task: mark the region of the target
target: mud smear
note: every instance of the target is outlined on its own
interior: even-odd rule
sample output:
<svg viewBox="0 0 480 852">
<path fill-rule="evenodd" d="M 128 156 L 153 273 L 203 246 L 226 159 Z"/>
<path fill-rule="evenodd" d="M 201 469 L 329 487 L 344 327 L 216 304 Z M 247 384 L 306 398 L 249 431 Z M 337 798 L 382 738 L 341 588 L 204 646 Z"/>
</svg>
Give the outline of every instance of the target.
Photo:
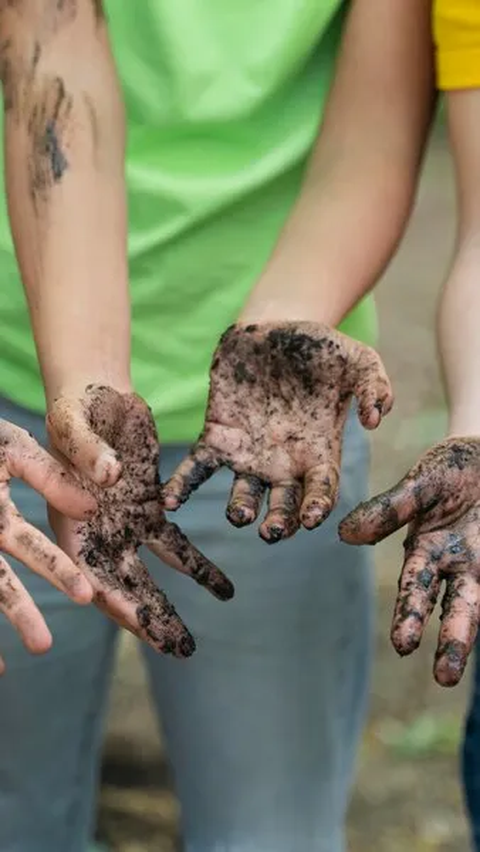
<svg viewBox="0 0 480 852">
<path fill-rule="evenodd" d="M 455 438 L 440 442 L 424 454 L 417 463 L 395 487 L 359 506 L 340 524 L 340 535 L 346 542 L 358 544 L 375 544 L 406 524 L 409 531 L 404 545 L 405 556 L 392 628 L 392 642 L 400 655 L 410 654 L 420 643 L 424 628 L 436 604 L 443 582 L 445 587 L 442 603 L 441 627 L 435 663 L 435 677 L 441 685 L 454 686 L 461 678 L 477 633 L 480 610 L 480 440 Z"/>
<path fill-rule="evenodd" d="M 326 519 L 337 499 L 343 429 L 353 395 L 357 396 L 364 425 L 379 424 L 379 411 L 388 412 L 392 401 L 389 383 L 379 358 L 372 350 L 325 326 L 309 323 L 287 323 L 278 325 L 231 326 L 222 336 L 212 362 L 209 397 L 204 430 L 190 456 L 177 470 L 165 489 L 168 508 L 176 508 L 221 465 L 229 467 L 237 477 L 247 477 L 259 492 L 258 497 L 245 485 L 239 488 L 236 480 L 226 515 L 235 526 L 244 526 L 256 519 L 265 487 L 278 489 L 275 501 L 260 529 L 263 538 L 271 544 L 293 535 L 299 529 L 303 497 L 308 500 L 309 508 L 304 517 L 306 527 L 313 528 Z"/>
<path fill-rule="evenodd" d="M 159 444 L 153 417 L 146 403 L 134 394 L 120 394 L 108 387 L 91 385 L 86 389 L 83 401 L 83 415 L 90 429 L 112 447 L 122 467 L 122 475 L 116 484 L 108 488 L 89 486 L 98 502 L 98 511 L 91 521 L 76 525 L 79 561 L 88 567 L 105 595 L 96 602 L 103 608 L 109 608 L 108 592 L 118 593 L 135 608 L 140 634 L 161 651 L 183 657 L 193 653 L 195 646 L 193 639 L 163 592 L 156 587 L 137 554 L 137 549 L 145 544 L 167 563 L 187 574 L 221 600 L 229 600 L 233 594 L 233 587 L 220 570 L 194 548 L 177 526 L 168 522 L 163 511 L 159 473 Z M 68 402 L 58 401 L 52 430 L 67 438 L 69 452 L 78 450 L 78 439 L 71 427 L 73 420 L 68 414 Z"/>
</svg>

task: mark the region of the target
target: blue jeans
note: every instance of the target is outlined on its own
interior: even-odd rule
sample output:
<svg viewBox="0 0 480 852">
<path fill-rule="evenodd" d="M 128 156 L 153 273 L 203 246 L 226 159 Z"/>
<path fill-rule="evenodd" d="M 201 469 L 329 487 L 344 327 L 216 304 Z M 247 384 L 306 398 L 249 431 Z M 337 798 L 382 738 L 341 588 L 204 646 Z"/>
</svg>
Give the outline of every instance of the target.
<svg viewBox="0 0 480 852">
<path fill-rule="evenodd" d="M 343 852 L 344 822 L 357 746 L 365 714 L 371 646 L 372 610 L 372 578 L 366 550 L 340 544 L 336 530 L 338 520 L 366 495 L 368 453 L 366 439 L 353 416 L 348 423 L 344 448 L 341 501 L 333 517 L 316 533 L 300 533 L 291 541 L 270 547 L 260 540 L 255 529 L 236 531 L 225 521 L 224 508 L 230 482 L 228 471 L 219 473 L 180 511 L 178 520 L 190 538 L 227 572 L 236 585 L 236 599 L 221 605 L 193 583 L 144 553 L 155 580 L 164 588 L 197 639 L 197 653 L 186 663 L 161 657 L 142 647 L 153 698 L 164 732 L 182 810 L 182 828 L 186 852 Z M 118 629 L 93 607 L 78 607 L 22 566 L 14 566 L 44 613 L 54 637 L 54 648 L 42 659 L 29 656 L 6 621 L 0 621 L 0 647 L 9 668 L 0 683 L 0 852 L 85 852 L 92 833 L 105 713 Z M 35 525 L 47 531 L 44 501 L 20 482 L 12 483 L 13 498 L 21 512 Z M 44 439 L 42 419 L 2 401 L 0 414 Z M 165 447 L 161 470 L 166 476 L 182 457 L 185 447 Z"/>
<path fill-rule="evenodd" d="M 466 727 L 463 748 L 463 778 L 466 801 L 472 834 L 473 850 L 480 852 L 480 635 L 477 642 L 472 692 L 469 711 L 467 717 Z"/>
</svg>

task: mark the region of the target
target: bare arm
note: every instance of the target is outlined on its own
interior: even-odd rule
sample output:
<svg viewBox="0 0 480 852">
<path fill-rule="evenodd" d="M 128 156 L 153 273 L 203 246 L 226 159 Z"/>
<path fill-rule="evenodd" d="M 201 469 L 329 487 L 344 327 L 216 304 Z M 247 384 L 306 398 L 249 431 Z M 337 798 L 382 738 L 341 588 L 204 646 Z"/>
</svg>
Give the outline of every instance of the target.
<svg viewBox="0 0 480 852">
<path fill-rule="evenodd" d="M 48 401 L 63 393 L 78 394 L 88 383 L 102 381 L 123 390 L 129 389 L 129 307 L 126 252 L 126 215 L 124 165 L 125 123 L 121 98 L 109 46 L 101 0 L 55 3 L 45 0 L 18 0 L 0 4 L 1 69 L 4 95 L 6 176 L 11 227 L 30 311 Z"/>
<path fill-rule="evenodd" d="M 430 30 L 430 0 L 355 0 L 347 25 L 335 80 L 300 198 L 285 228 L 268 266 L 249 300 L 242 319 L 248 321 L 315 320 L 335 326 L 376 282 L 397 246 L 409 216 L 434 105 L 433 60 Z"/>
<path fill-rule="evenodd" d="M 401 655 L 410 654 L 418 647 L 425 627 L 442 592 L 442 612 L 434 670 L 436 680 L 442 685 L 453 686 L 460 680 L 477 636 L 480 619 L 480 535 L 480 340 L 478 331 L 480 312 L 480 88 L 447 91 L 448 119 L 457 180 L 458 208 L 458 231 L 454 261 L 440 299 L 438 336 L 450 409 L 450 436 L 428 450 L 394 487 L 361 505 L 342 522 L 340 536 L 351 544 L 374 544 L 408 523 L 404 561 L 392 629 L 393 644 Z M 458 63 L 460 74 L 467 67 L 469 82 L 476 69 L 472 63 Z M 448 71 L 455 69 L 449 56 Z"/>
<path fill-rule="evenodd" d="M 130 392 L 130 318 L 126 250 L 126 213 L 124 167 L 124 115 L 100 0 L 12 0 L 0 2 L 0 44 L 5 110 L 8 201 L 13 234 L 30 311 L 47 397 L 49 435 L 54 448 L 70 461 L 97 497 L 98 511 L 84 523 L 71 523 L 64 515 L 52 511 L 51 516 L 59 544 L 88 578 L 97 606 L 159 651 L 185 657 L 193 652 L 195 642 L 135 552 L 143 541 L 171 567 L 189 574 L 225 601 L 234 593 L 230 582 L 163 516 L 158 485 L 158 441 L 153 420 L 146 404 Z M 65 500 L 56 499 L 56 510 L 66 512 Z"/>
<path fill-rule="evenodd" d="M 204 429 L 189 457 L 178 468 L 163 491 L 167 507 L 174 510 L 223 464 L 237 474 L 226 514 L 236 527 L 251 523 L 258 517 L 265 489 L 269 489 L 269 509 L 259 531 L 270 544 L 295 534 L 301 524 L 309 530 L 324 522 L 338 497 L 342 432 L 352 395 L 358 396 L 360 420 L 366 428 L 376 428 L 393 403 L 390 386 L 378 356 L 367 348 L 331 330 L 375 283 L 397 245 L 409 215 L 434 105 L 433 60 L 430 30 L 430 0 L 355 0 L 349 17 L 334 85 L 299 199 L 265 271 L 251 295 L 237 327 L 223 335 L 212 363 L 210 390 Z"/>
<path fill-rule="evenodd" d="M 448 94 L 448 116 L 451 142 L 456 171 L 458 202 L 458 229 L 455 256 L 451 271 L 442 293 L 439 308 L 438 337 L 450 412 L 450 430 L 452 434 L 480 434 L 480 337 L 479 333 L 480 301 L 479 275 L 480 265 L 480 90 L 454 91 Z"/>
</svg>

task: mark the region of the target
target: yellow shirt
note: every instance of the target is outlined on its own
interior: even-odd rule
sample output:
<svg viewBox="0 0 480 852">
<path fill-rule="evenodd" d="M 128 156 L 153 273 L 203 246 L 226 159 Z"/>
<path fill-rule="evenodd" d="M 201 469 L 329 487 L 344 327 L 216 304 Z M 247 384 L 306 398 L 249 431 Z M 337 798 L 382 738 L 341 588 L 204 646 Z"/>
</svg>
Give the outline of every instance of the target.
<svg viewBox="0 0 480 852">
<path fill-rule="evenodd" d="M 433 21 L 434 40 L 436 49 L 437 85 L 440 90 L 449 90 L 473 88 L 480 88 L 480 0 L 434 0 Z"/>
</svg>

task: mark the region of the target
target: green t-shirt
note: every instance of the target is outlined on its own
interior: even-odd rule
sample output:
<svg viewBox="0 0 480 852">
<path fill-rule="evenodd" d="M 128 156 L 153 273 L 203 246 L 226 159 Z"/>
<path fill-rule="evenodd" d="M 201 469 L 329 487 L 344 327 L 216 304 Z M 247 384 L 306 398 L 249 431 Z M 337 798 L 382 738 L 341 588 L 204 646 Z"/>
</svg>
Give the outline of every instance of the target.
<svg viewBox="0 0 480 852">
<path fill-rule="evenodd" d="M 129 246 L 131 291 L 133 311 L 133 373 L 136 389 L 153 407 L 163 441 L 176 442 L 194 439 L 200 428 L 206 397 L 210 356 L 222 331 L 237 318 L 247 295 L 265 263 L 298 192 L 303 166 L 314 139 L 331 78 L 341 30 L 344 2 L 336 0 L 106 0 L 112 42 L 126 99 L 129 138 L 127 164 L 130 219 Z M 14 258 L 4 200 L 0 205 L 0 336 L 1 344 L 0 393 L 33 410 L 43 411 L 44 402 L 23 294 Z M 369 343 L 375 339 L 375 313 L 371 300 L 364 301 L 341 326 L 348 333 Z"/>
</svg>

